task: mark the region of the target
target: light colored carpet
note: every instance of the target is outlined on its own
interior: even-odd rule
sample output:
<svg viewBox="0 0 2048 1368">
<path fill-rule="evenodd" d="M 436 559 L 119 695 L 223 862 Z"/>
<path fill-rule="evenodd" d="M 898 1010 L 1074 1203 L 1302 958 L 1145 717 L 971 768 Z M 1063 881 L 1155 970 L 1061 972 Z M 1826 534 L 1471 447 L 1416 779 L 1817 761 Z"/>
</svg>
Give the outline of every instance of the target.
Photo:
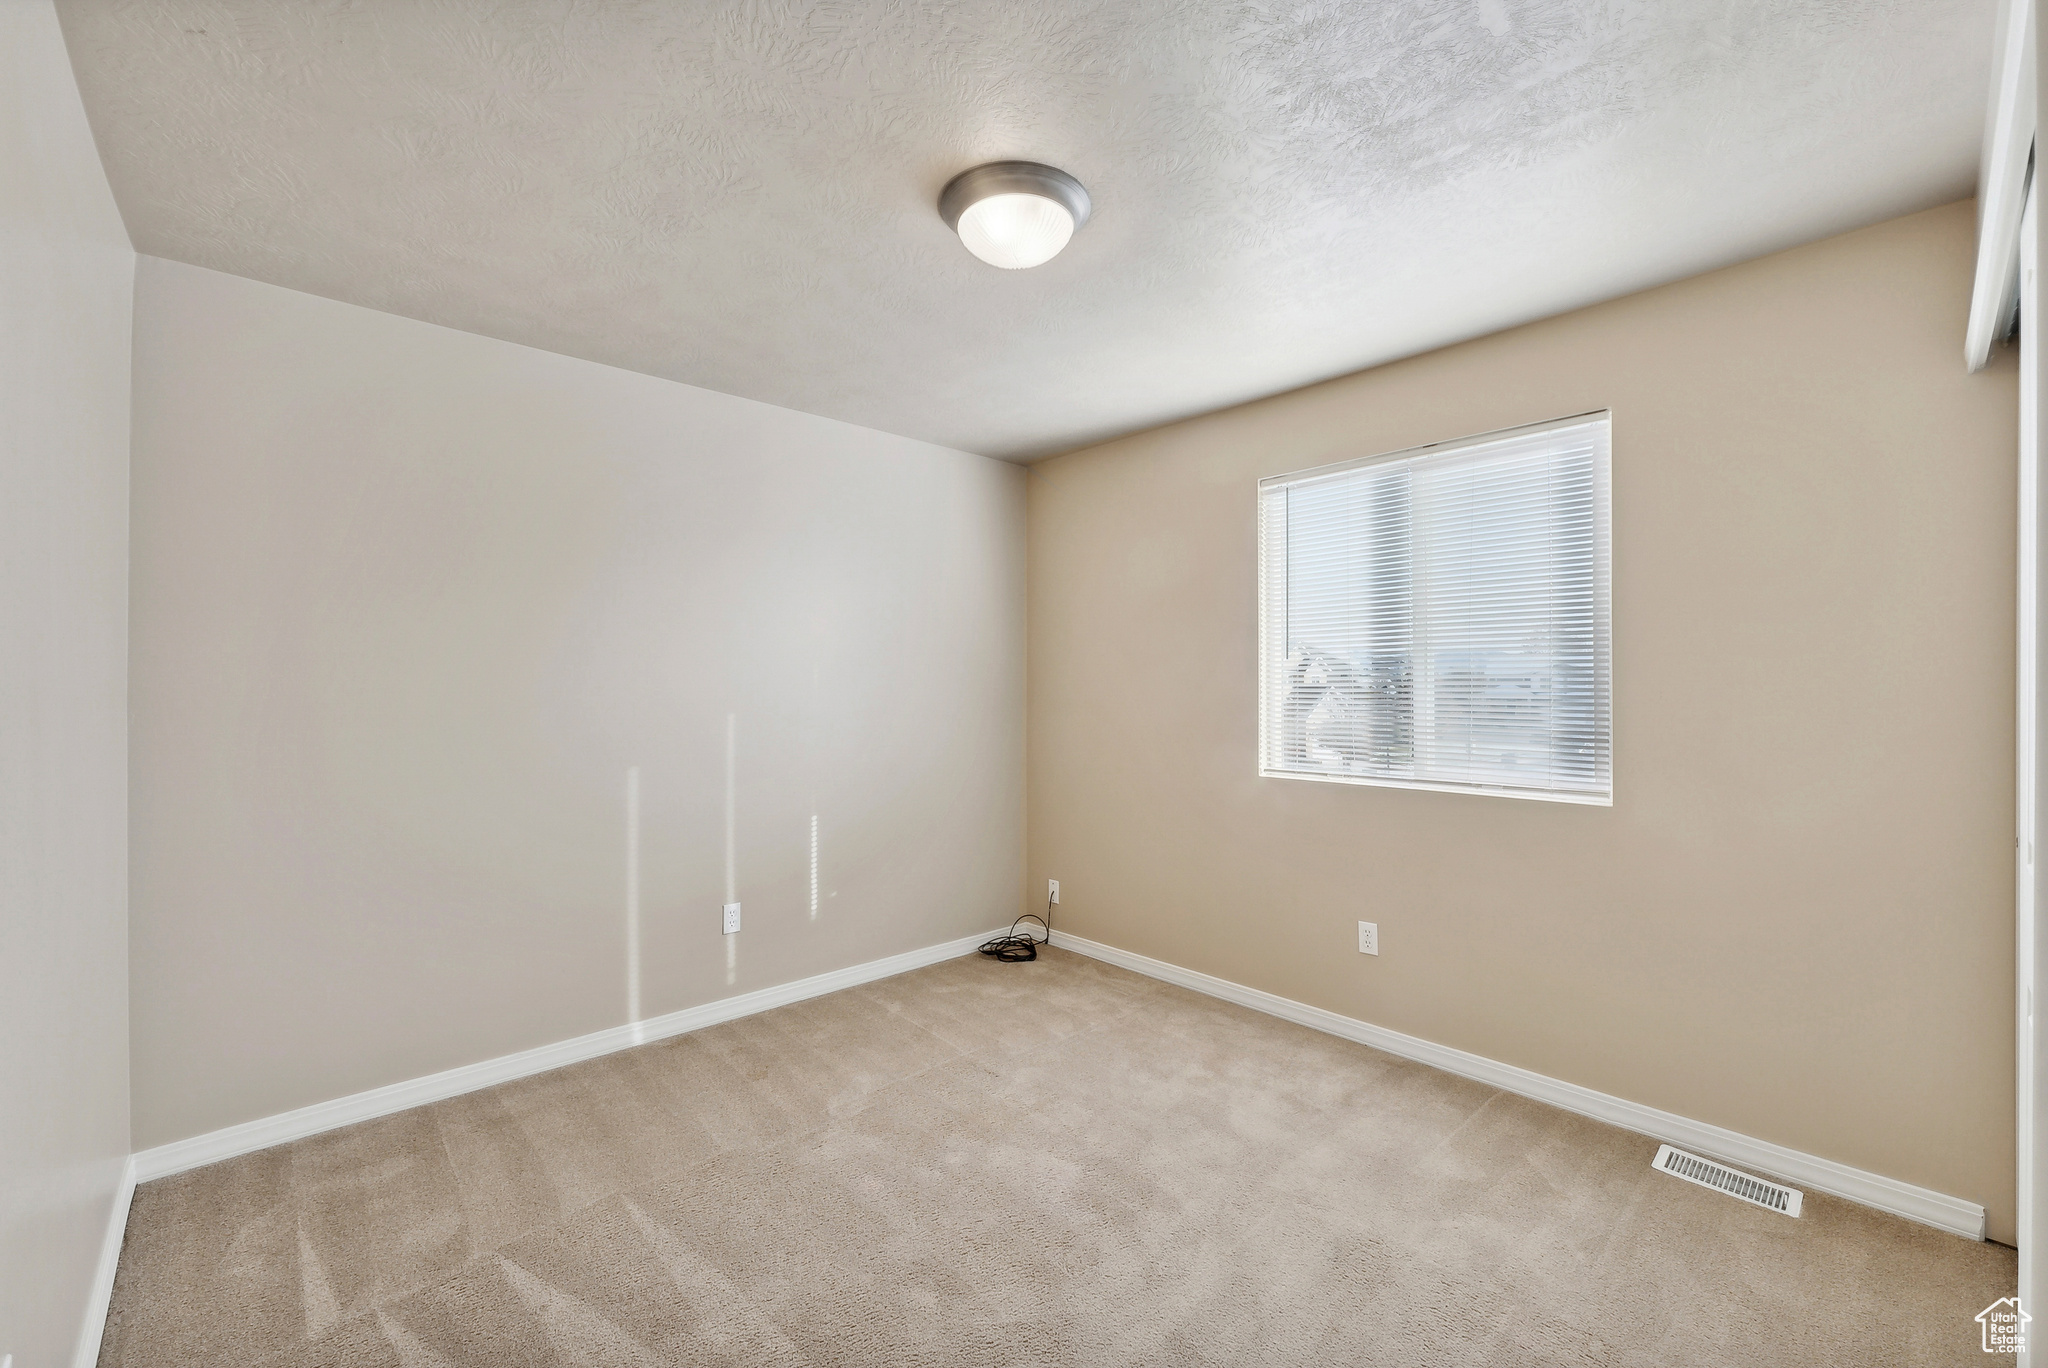
<svg viewBox="0 0 2048 1368">
<path fill-rule="evenodd" d="M 212 1365 L 375 1368 L 712 1365 L 1389 1365 L 1930 1365 L 1982 1363 L 1974 1314 L 2015 1287 L 2014 1255 L 1817 1195 L 1795 1221 L 1650 1171 L 1655 1142 L 1065 953 L 1004 966 L 974 956 L 146 1185 L 136 1195 L 101 1364 L 106 1368 Z"/>
</svg>

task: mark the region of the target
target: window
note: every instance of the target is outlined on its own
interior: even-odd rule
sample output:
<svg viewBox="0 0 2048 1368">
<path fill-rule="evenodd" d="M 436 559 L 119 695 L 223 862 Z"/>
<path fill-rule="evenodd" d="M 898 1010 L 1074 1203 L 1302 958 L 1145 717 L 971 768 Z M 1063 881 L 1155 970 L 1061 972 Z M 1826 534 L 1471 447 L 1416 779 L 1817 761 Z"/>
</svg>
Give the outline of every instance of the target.
<svg viewBox="0 0 2048 1368">
<path fill-rule="evenodd" d="M 1262 775 L 1488 793 L 1602 804 L 1611 802 L 1609 562 L 1609 415 L 1604 412 L 1262 480 L 1259 487 L 1261 586 L 1260 766 Z"/>
</svg>

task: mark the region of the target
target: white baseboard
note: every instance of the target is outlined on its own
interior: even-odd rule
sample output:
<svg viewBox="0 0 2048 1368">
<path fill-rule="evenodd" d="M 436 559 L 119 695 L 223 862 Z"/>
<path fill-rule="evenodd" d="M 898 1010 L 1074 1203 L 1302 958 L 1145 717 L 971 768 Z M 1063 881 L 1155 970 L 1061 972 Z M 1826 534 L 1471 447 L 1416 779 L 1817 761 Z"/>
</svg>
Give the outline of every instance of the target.
<svg viewBox="0 0 2048 1368">
<path fill-rule="evenodd" d="M 125 1162 L 110 1214 L 97 1267 L 91 1287 L 79 1343 L 74 1361 L 75 1368 L 97 1368 L 103 1338 L 130 1207 L 137 1179 L 136 1159 L 131 1155 Z"/>
<path fill-rule="evenodd" d="M 915 950 L 521 1052 L 390 1085 L 137 1152 L 132 1161 L 132 1182 L 146 1182 L 280 1144 L 576 1063 L 647 1042 L 673 1036 L 888 977 L 970 953 L 999 929 Z"/>
<path fill-rule="evenodd" d="M 1983 1206 L 1609 1095 L 1084 938 L 1057 930 L 1052 937 L 1056 946 L 1527 1097 L 1809 1189 L 1820 1191 L 1978 1241 L 1985 1237 L 1985 1215 Z"/>
</svg>

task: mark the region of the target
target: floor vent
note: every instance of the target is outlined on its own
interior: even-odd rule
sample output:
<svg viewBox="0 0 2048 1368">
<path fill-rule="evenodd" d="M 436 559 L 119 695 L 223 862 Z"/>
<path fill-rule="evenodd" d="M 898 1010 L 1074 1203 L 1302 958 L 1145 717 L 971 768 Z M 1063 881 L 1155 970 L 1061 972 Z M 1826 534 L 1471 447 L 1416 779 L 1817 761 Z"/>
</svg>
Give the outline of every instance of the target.
<svg viewBox="0 0 2048 1368">
<path fill-rule="evenodd" d="M 1756 1205 L 1794 1217 L 1800 1216 L 1802 1192 L 1748 1175 L 1664 1144 L 1660 1146 L 1652 1165 L 1655 1169 L 1697 1184 L 1715 1189 Z"/>
</svg>

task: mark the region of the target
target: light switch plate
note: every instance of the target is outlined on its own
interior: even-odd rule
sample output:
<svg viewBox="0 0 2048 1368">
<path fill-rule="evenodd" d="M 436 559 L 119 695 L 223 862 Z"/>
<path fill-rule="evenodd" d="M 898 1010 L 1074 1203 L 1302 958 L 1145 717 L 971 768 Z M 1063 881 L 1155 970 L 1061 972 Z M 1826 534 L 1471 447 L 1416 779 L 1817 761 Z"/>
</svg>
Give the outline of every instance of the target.
<svg viewBox="0 0 2048 1368">
<path fill-rule="evenodd" d="M 723 905 L 723 934 L 729 935 L 740 932 L 742 903 L 734 902 Z"/>
</svg>

